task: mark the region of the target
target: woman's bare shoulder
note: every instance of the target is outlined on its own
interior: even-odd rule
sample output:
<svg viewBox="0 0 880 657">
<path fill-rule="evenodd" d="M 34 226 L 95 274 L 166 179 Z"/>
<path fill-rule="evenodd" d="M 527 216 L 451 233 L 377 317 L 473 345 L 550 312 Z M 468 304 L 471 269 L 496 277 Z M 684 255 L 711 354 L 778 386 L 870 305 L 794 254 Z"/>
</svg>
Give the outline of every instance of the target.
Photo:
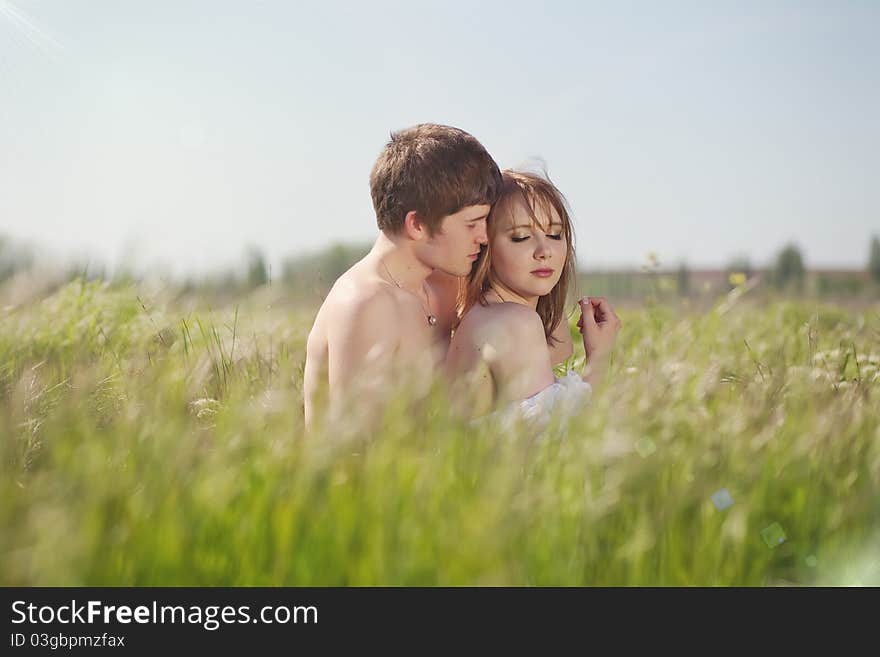
<svg viewBox="0 0 880 657">
<path fill-rule="evenodd" d="M 484 307 L 480 317 L 477 341 L 483 358 L 490 367 L 499 400 L 513 400 L 524 399 L 552 383 L 554 379 L 550 359 L 550 355 L 541 318 L 533 309 L 523 305 L 507 302 Z"/>
<path fill-rule="evenodd" d="M 464 316 L 456 334 L 460 331 L 472 341 L 497 343 L 500 339 L 514 344 L 522 339 L 527 342 L 525 348 L 546 345 L 543 324 L 539 315 L 533 310 L 520 304 L 507 302 L 473 307 Z"/>
</svg>

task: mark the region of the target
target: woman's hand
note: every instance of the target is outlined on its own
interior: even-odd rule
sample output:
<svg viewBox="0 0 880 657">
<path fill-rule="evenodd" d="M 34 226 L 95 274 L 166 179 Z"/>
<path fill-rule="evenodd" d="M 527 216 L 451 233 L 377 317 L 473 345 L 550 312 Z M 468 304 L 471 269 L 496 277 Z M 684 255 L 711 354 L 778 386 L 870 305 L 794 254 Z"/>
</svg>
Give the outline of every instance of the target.
<svg viewBox="0 0 880 657">
<path fill-rule="evenodd" d="M 613 348 L 618 332 L 623 325 L 605 297 L 584 297 L 579 302 L 581 309 L 581 317 L 577 324 L 582 334 L 585 351 L 588 359 L 592 360 L 607 357 Z"/>
</svg>

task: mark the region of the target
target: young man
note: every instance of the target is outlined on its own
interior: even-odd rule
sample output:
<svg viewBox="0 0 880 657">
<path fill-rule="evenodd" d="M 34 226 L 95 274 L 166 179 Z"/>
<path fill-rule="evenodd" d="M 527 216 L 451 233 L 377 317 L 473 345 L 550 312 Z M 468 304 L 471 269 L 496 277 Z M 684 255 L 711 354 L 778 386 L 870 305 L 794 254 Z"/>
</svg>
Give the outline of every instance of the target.
<svg viewBox="0 0 880 657">
<path fill-rule="evenodd" d="M 370 252 L 336 281 L 320 309 L 308 339 L 304 377 L 305 423 L 310 426 L 321 411 L 320 392 L 326 388 L 328 405 L 338 413 L 354 408 L 358 401 L 367 408 L 378 402 L 384 389 L 408 375 L 428 382 L 438 371 L 448 347 L 460 277 L 466 276 L 487 239 L 486 218 L 502 184 L 498 166 L 477 139 L 460 129 L 436 124 L 422 124 L 394 133 L 376 161 L 370 177 L 371 194 L 380 232 Z M 560 353 L 557 361 L 568 356 Z"/>
</svg>

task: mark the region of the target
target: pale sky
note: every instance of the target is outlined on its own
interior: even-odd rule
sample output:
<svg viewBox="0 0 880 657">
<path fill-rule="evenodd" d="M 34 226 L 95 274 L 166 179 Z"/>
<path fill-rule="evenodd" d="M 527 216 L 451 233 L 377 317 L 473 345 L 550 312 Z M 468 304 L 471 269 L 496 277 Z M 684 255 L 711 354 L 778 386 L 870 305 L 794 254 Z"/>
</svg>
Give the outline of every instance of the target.
<svg viewBox="0 0 880 657">
<path fill-rule="evenodd" d="M 367 183 L 371 165 L 392 130 L 427 120 L 462 127 L 482 141 L 503 168 L 540 156 L 573 208 L 580 267 L 640 265 L 651 250 L 667 265 L 721 266 L 740 253 L 763 265 L 789 240 L 801 246 L 808 267 L 865 266 L 871 234 L 880 231 L 880 2 L 423 2 L 313 3 L 201 0 L 0 0 L 0 233 L 63 253 L 90 253 L 111 267 L 123 261 L 141 270 L 159 263 L 175 273 L 200 272 L 239 262 L 246 245 L 257 245 L 277 267 L 283 256 L 340 242 L 367 242 L 377 234 Z"/>
</svg>

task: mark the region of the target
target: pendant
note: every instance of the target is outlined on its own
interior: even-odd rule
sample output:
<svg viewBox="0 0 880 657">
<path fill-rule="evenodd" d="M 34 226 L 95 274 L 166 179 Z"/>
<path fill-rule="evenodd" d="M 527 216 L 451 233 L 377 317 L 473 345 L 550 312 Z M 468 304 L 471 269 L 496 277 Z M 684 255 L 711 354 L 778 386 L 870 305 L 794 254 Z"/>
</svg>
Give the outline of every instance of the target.
<svg viewBox="0 0 880 657">
<path fill-rule="evenodd" d="M 432 326 L 436 325 L 437 320 L 435 316 L 433 314 L 429 314 L 427 317 L 428 325 Z"/>
</svg>

